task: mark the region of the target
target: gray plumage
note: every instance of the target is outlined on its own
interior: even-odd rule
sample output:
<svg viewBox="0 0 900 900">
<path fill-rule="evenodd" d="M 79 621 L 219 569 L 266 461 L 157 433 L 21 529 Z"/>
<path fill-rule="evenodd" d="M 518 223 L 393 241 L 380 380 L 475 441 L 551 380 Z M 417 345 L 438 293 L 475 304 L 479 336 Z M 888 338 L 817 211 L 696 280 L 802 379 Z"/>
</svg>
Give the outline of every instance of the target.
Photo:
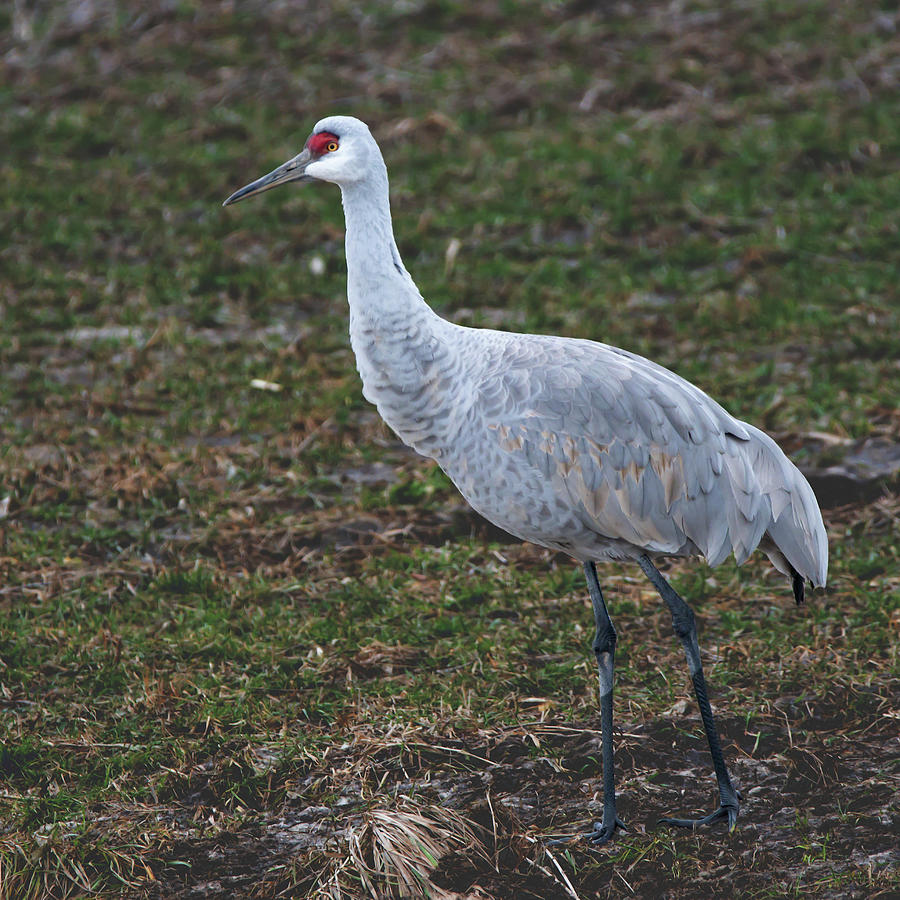
<svg viewBox="0 0 900 900">
<path fill-rule="evenodd" d="M 668 824 L 694 827 L 724 818 L 734 827 L 740 803 L 728 775 L 706 691 L 693 614 L 654 565 L 655 558 L 703 556 L 714 567 L 732 554 L 740 564 L 759 546 L 778 570 L 790 577 L 797 600 L 802 600 L 804 579 L 824 586 L 827 574 L 827 539 L 819 507 L 807 481 L 768 435 L 733 417 L 697 387 L 672 372 L 635 354 L 592 341 L 468 328 L 445 321 L 429 308 L 403 265 L 392 231 L 386 167 L 367 126 L 357 119 L 338 116 L 319 121 L 301 154 L 227 198 L 226 205 L 289 181 L 324 180 L 340 185 L 345 216 L 351 342 L 366 396 L 404 442 L 437 462 L 472 506 L 493 523 L 525 540 L 569 553 L 584 563 L 597 628 L 593 646 L 600 673 L 605 815 L 588 836 L 595 845 L 605 843 L 623 825 L 616 813 L 613 771 L 612 691 L 616 635 L 596 576 L 595 561 L 613 559 L 637 561 L 666 602 L 686 654 L 714 764 L 720 798 L 719 808 L 702 819 L 667 819 Z"/>
<path fill-rule="evenodd" d="M 469 502 L 488 519 L 521 538 L 570 553 L 580 560 L 637 559 L 643 552 L 656 556 L 704 556 L 714 567 L 732 553 L 742 564 L 761 542 L 775 566 L 788 576 L 791 567 L 818 585 L 825 584 L 828 547 L 819 509 L 808 482 L 766 434 L 734 418 L 699 389 L 673 373 L 641 357 L 595 342 L 544 336 L 510 334 L 451 326 L 445 340 L 467 349 L 450 382 L 457 385 L 454 401 L 434 406 L 431 417 L 452 424 L 456 431 L 443 434 L 438 447 L 427 441 L 418 449 L 435 457 Z"/>
</svg>

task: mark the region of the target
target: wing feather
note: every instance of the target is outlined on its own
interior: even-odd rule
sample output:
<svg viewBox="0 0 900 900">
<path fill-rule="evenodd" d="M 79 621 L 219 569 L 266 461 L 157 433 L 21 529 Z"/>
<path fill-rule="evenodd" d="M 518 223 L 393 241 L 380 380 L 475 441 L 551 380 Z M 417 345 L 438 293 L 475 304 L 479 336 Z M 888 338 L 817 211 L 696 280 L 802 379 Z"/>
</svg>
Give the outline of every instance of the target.
<svg viewBox="0 0 900 900">
<path fill-rule="evenodd" d="M 500 418 L 508 433 L 504 449 L 524 457 L 596 534 L 660 553 L 700 552 L 714 566 L 732 553 L 742 563 L 767 534 L 797 571 L 819 584 L 824 583 L 827 560 L 827 544 L 818 506 L 807 482 L 769 437 L 732 416 L 694 385 L 658 365 L 633 354 L 593 342 L 531 336 L 524 345 L 519 335 L 515 353 L 499 355 L 486 374 L 482 409 Z M 548 536 L 548 540 L 562 541 L 566 535 Z"/>
</svg>

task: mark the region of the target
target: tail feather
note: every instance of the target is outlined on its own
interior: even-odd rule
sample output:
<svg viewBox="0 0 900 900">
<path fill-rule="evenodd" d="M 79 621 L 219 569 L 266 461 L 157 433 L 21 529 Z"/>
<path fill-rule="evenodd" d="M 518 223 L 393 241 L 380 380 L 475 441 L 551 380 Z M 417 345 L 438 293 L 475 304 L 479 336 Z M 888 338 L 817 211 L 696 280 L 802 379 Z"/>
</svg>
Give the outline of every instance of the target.
<svg viewBox="0 0 900 900">
<path fill-rule="evenodd" d="M 777 506 L 773 503 L 773 518 L 767 530 L 767 539 L 772 542 L 789 565 L 795 597 L 799 603 L 804 597 L 804 580 L 808 580 L 815 586 L 823 587 L 826 583 L 828 563 L 828 544 L 822 516 L 814 493 L 807 480 L 770 437 L 752 426 L 746 426 L 755 445 L 756 457 L 754 468 L 765 492 L 771 495 L 786 491 L 790 495 L 787 503 L 782 496 Z M 780 510 L 776 517 L 775 511 L 779 506 Z"/>
</svg>

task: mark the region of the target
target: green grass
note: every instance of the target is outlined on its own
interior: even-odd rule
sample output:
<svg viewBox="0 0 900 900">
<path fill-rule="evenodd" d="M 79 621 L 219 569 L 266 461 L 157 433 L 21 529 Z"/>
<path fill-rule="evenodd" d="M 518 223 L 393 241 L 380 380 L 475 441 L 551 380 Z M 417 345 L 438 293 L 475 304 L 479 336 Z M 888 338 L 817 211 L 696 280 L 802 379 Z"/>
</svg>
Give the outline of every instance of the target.
<svg viewBox="0 0 900 900">
<path fill-rule="evenodd" d="M 444 316 L 476 324 L 596 338 L 648 355 L 702 386 L 730 410 L 776 434 L 802 466 L 839 462 L 843 445 L 821 452 L 809 432 L 898 441 L 900 131 L 892 11 L 877 4 L 708 5 L 590 12 L 575 5 L 338 3 L 298 13 L 264 4 L 116 4 L 70 12 L 68 3 L 0 13 L 0 229 L 0 501 L 11 498 L 0 524 L 0 898 L 105 894 L 180 896 L 231 871 L 221 896 L 315 895 L 329 877 L 355 897 L 362 871 L 337 838 L 301 847 L 286 837 L 306 809 L 327 807 L 333 835 L 414 793 L 426 811 L 441 798 L 482 825 L 501 874 L 456 850 L 434 875 L 455 890 L 521 897 L 558 895 L 560 873 L 532 840 L 588 821 L 599 768 L 577 736 L 597 726 L 590 610 L 578 568 L 564 558 L 505 542 L 466 512 L 444 475 L 400 446 L 362 398 L 347 335 L 342 213 L 336 189 L 308 185 L 223 211 L 222 198 L 295 153 L 318 118 L 336 110 L 369 120 L 388 160 L 398 246 L 424 294 Z M 581 897 L 632 895 L 666 883 L 672 894 L 876 896 L 896 888 L 897 858 L 877 857 L 895 771 L 888 754 L 900 600 L 896 497 L 830 511 L 831 587 L 799 611 L 765 564 L 671 567 L 672 580 L 697 609 L 708 679 L 745 792 L 747 835 L 698 837 L 651 830 L 651 816 L 696 801 L 685 768 L 703 747 L 698 722 L 676 712 L 689 682 L 666 616 L 635 570 L 609 566 L 602 577 L 621 638 L 617 656 L 618 775 L 627 817 L 639 827 L 600 855 L 575 845 L 555 855 Z M 783 805 L 810 809 L 806 824 L 778 816 Z M 280 384 L 277 393 L 252 388 L 253 378 Z M 454 266 L 445 261 L 450 241 L 462 242 Z"/>
</svg>

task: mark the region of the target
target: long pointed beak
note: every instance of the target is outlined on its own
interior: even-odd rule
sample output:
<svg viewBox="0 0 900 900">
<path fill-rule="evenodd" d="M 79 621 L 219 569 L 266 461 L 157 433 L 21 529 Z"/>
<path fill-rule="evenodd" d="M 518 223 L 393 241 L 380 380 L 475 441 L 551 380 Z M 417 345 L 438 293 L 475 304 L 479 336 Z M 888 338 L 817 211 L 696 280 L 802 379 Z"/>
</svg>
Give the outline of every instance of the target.
<svg viewBox="0 0 900 900">
<path fill-rule="evenodd" d="M 230 205 L 246 198 L 286 183 L 294 181 L 309 181 L 314 179 L 305 173 L 307 166 L 314 161 L 308 149 L 305 148 L 302 152 L 267 174 L 243 187 L 232 194 L 224 201 L 223 206 Z"/>
</svg>

